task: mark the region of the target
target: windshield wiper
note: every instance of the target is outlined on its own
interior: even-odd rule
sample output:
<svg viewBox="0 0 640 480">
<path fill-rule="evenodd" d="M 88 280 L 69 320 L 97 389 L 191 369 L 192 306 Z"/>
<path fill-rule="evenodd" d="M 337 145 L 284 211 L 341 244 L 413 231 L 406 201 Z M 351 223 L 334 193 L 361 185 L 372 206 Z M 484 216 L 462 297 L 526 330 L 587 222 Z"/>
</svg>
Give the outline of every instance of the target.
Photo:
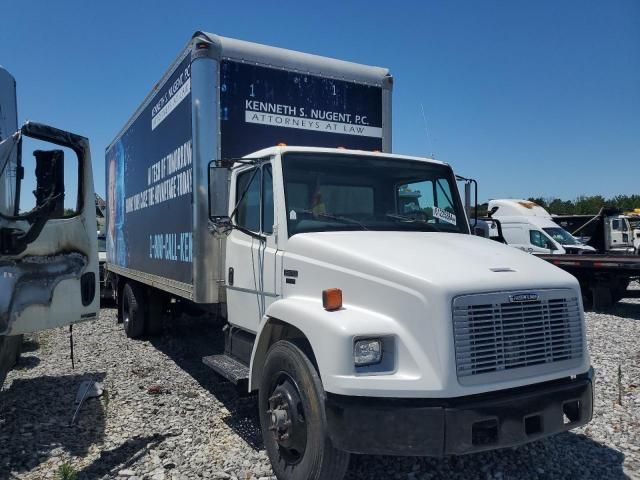
<svg viewBox="0 0 640 480">
<path fill-rule="evenodd" d="M 343 223 L 354 224 L 360 226 L 364 230 L 368 231 L 368 228 L 361 222 L 355 219 L 347 217 L 341 216 L 337 216 L 325 213 L 317 213 L 310 210 L 302 210 L 302 212 L 310 214 L 314 216 L 326 218 L 342 222 Z"/>
<path fill-rule="evenodd" d="M 389 218 L 408 222 L 413 223 L 420 223 L 421 225 L 425 225 L 438 232 L 442 232 L 442 230 L 435 225 L 430 223 L 426 220 L 397 214 L 388 213 L 384 215 Z"/>
</svg>

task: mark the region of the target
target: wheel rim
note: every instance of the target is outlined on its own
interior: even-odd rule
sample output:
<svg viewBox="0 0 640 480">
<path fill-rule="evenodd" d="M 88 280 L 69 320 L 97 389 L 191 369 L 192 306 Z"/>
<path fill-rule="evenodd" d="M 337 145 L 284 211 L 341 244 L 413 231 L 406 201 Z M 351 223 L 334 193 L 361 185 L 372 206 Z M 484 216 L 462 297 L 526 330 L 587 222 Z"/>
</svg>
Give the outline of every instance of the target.
<svg viewBox="0 0 640 480">
<path fill-rule="evenodd" d="M 281 455 L 287 462 L 292 464 L 297 463 L 303 458 L 307 441 L 307 427 L 301 397 L 296 383 L 286 372 L 280 372 L 273 383 L 268 400 L 267 421 L 269 430 L 278 446 Z"/>
</svg>

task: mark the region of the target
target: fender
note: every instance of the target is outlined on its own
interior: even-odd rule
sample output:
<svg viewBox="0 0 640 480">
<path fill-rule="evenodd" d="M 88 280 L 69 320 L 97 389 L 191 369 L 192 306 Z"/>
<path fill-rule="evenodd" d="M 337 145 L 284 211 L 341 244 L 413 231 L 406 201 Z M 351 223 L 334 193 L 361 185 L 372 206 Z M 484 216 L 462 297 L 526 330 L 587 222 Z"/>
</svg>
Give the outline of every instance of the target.
<svg viewBox="0 0 640 480">
<path fill-rule="evenodd" d="M 372 337 L 393 335 L 396 339 L 398 355 L 404 356 L 403 362 L 411 356 L 402 353 L 401 338 L 407 338 L 408 334 L 399 322 L 389 317 L 358 307 L 346 305 L 340 310 L 331 312 L 324 310 L 320 299 L 305 297 L 290 297 L 276 301 L 270 305 L 258 328 L 251 359 L 250 368 L 249 391 L 256 390 L 260 385 L 262 368 L 269 346 L 279 339 L 274 334 L 278 325 L 286 324 L 296 328 L 304 335 L 310 344 L 317 363 L 319 373 L 326 391 L 337 393 L 342 391 L 336 380 L 342 377 L 351 377 L 355 375 L 353 357 L 353 342 L 355 337 Z M 414 361 L 403 363 L 403 369 L 412 371 L 419 377 L 421 372 Z"/>
</svg>

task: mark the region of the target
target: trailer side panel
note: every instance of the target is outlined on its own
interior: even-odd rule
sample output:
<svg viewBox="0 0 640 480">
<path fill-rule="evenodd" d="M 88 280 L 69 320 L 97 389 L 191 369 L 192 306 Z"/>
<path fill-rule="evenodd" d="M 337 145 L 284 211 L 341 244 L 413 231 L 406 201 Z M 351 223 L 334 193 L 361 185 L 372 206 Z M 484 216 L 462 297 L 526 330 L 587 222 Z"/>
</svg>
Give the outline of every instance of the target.
<svg viewBox="0 0 640 480">
<path fill-rule="evenodd" d="M 191 97 L 191 58 L 187 55 L 181 60 L 165 82 L 157 90 L 137 116 L 106 151 L 107 200 L 109 213 L 107 223 L 108 262 L 120 268 L 145 273 L 159 280 L 166 279 L 188 285 L 192 285 L 192 164 Z"/>
</svg>

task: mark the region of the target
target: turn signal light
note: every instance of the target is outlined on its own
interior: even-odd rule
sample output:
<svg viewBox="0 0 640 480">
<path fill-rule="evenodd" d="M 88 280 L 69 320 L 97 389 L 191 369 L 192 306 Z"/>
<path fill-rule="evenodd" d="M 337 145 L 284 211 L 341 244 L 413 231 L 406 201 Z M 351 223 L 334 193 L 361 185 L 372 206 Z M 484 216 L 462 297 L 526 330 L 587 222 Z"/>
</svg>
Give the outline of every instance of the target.
<svg viewBox="0 0 640 480">
<path fill-rule="evenodd" d="M 323 290 L 322 295 L 323 305 L 324 309 L 328 311 L 332 311 L 339 310 L 342 306 L 342 290 L 338 288 L 332 288 L 330 289 Z"/>
</svg>

